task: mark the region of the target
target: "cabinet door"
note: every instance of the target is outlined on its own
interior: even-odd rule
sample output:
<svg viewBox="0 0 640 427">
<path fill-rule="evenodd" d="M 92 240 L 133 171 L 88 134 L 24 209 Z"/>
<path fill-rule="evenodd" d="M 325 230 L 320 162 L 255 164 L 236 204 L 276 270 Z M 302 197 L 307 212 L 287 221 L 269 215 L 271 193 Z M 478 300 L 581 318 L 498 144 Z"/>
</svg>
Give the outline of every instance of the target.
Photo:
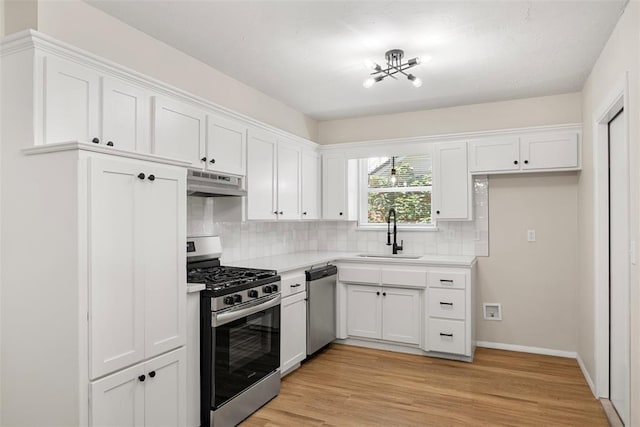
<svg viewBox="0 0 640 427">
<path fill-rule="evenodd" d="M 516 171 L 520 169 L 519 141 L 518 138 L 506 138 L 487 141 L 473 141 L 469 142 L 469 172 L 485 172 L 508 171 Z"/>
<path fill-rule="evenodd" d="M 147 164 L 145 171 L 147 178 L 141 183 L 144 190 L 141 199 L 141 220 L 143 235 L 139 244 L 142 252 L 142 263 L 145 288 L 145 356 L 150 357 L 185 344 L 186 340 L 185 318 L 186 314 L 186 272 L 185 268 L 186 256 L 186 173 L 185 169 L 151 164 Z M 150 180 L 152 174 L 155 180 Z"/>
<path fill-rule="evenodd" d="M 98 136 L 99 79 L 98 74 L 94 71 L 77 64 L 50 57 L 46 57 L 44 64 L 44 115 L 43 143 L 51 143 L 69 141 L 89 141 Z"/>
<path fill-rule="evenodd" d="M 145 405 L 144 410 L 146 426 L 163 427 L 186 426 L 186 350 L 182 348 L 145 363 Z"/>
<path fill-rule="evenodd" d="M 90 406 L 89 410 L 90 426 L 95 427 L 136 427 L 145 425 L 145 388 L 144 381 L 141 381 L 142 375 L 146 376 L 143 364 L 140 364 L 94 382 L 90 383 Z"/>
<path fill-rule="evenodd" d="M 250 220 L 272 220 L 277 218 L 275 198 L 276 180 L 276 174 L 275 172 L 277 143 L 275 137 L 269 134 L 261 132 L 250 132 L 248 138 L 247 161 L 247 218 Z"/>
<path fill-rule="evenodd" d="M 523 137 L 521 141 L 521 148 L 522 170 L 550 169 L 577 168 L 579 156 L 577 134 L 551 134 L 531 135 Z"/>
<path fill-rule="evenodd" d="M 154 97 L 154 119 L 152 149 L 153 153 L 162 156 L 191 162 L 193 167 L 205 167 L 202 159 L 205 155 L 204 145 L 205 141 L 205 115 L 202 111 L 184 104 L 159 97 Z"/>
<path fill-rule="evenodd" d="M 285 373 L 298 363 L 306 358 L 306 313 L 307 309 L 305 297 L 305 293 L 299 293 L 283 299 L 281 308 L 282 312 L 281 323 L 281 372 Z"/>
<path fill-rule="evenodd" d="M 421 291 L 417 289 L 383 288 L 382 309 L 382 339 L 386 340 L 412 344 L 418 344 L 420 340 L 420 326 L 421 320 L 420 299 Z"/>
<path fill-rule="evenodd" d="M 433 182 L 434 194 L 432 214 L 436 220 L 457 220 L 470 218 L 470 178 L 467 166 L 467 143 L 436 144 L 434 152 L 434 171 Z"/>
<path fill-rule="evenodd" d="M 382 317 L 381 306 L 381 288 L 372 286 L 367 286 L 349 285 L 347 288 L 347 332 L 349 336 L 358 337 L 374 338 L 379 339 L 382 337 L 381 324 Z"/>
<path fill-rule="evenodd" d="M 90 164 L 89 207 L 89 278 L 90 378 L 95 378 L 142 360 L 144 356 L 144 283 L 139 266 L 144 262 L 144 249 L 137 243 L 142 240 L 140 218 L 137 213 L 143 201 L 142 196 L 143 185 L 137 175 L 144 172 L 144 167 L 132 162 L 92 158 Z"/>
<path fill-rule="evenodd" d="M 278 143 L 278 149 L 277 162 L 278 166 L 277 179 L 277 195 L 278 219 L 300 219 L 300 151 L 296 146 L 282 143 Z"/>
<path fill-rule="evenodd" d="M 117 149 L 141 152 L 150 152 L 148 137 L 150 127 L 148 97 L 144 90 L 115 79 L 102 77 L 102 143 L 112 141 Z"/>
<path fill-rule="evenodd" d="M 347 204 L 346 198 L 347 192 L 347 160 L 341 157 L 325 157 L 323 161 L 322 177 L 323 181 L 323 198 L 322 202 L 323 214 L 323 219 L 347 219 L 347 214 L 346 210 Z"/>
<path fill-rule="evenodd" d="M 302 169 L 301 175 L 302 179 L 301 195 L 302 201 L 302 219 L 320 219 L 320 213 L 319 209 L 320 203 L 320 157 L 318 153 L 303 150 L 301 159 Z"/>
<path fill-rule="evenodd" d="M 246 138 L 247 128 L 243 124 L 229 120 L 227 120 L 212 116 L 208 116 L 207 121 L 208 125 L 207 136 L 207 169 L 218 172 L 245 176 L 246 154 Z"/>
</svg>

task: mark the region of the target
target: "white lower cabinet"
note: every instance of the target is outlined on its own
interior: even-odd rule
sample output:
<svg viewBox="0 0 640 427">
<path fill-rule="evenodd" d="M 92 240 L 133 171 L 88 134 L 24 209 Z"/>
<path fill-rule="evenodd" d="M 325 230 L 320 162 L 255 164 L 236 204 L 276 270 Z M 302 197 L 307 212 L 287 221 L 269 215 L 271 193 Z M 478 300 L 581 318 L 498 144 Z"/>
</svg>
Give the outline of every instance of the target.
<svg viewBox="0 0 640 427">
<path fill-rule="evenodd" d="M 411 344 L 420 344 L 420 328 L 421 308 L 420 301 L 421 291 L 417 289 L 408 289 L 389 287 L 381 287 L 361 285 L 349 285 L 347 289 L 347 332 L 349 336 L 368 338 Z"/>
<path fill-rule="evenodd" d="M 281 374 L 286 374 L 293 368 L 306 358 L 306 323 L 307 319 L 306 292 L 299 292 L 282 299 L 281 308 Z M 304 286 L 300 289 L 304 290 Z"/>
<path fill-rule="evenodd" d="M 455 320 L 447 320 L 430 318 L 428 330 L 429 350 L 433 351 L 456 354 L 464 354 L 466 344 L 465 325 L 465 321 Z"/>
<path fill-rule="evenodd" d="M 182 348 L 115 373 L 90 384 L 90 425 L 95 427 L 104 426 L 154 426 L 152 427 L 186 425 L 186 350 Z"/>
</svg>

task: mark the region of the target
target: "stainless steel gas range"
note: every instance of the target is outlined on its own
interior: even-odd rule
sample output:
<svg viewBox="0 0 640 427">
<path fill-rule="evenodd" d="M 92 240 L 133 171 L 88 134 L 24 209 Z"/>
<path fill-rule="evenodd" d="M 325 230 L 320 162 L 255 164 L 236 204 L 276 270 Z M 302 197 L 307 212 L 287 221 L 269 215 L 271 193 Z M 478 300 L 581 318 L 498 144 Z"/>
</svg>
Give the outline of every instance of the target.
<svg viewBox="0 0 640 427">
<path fill-rule="evenodd" d="M 280 278 L 275 271 L 221 266 L 219 259 L 221 252 L 219 237 L 188 238 L 187 247 L 187 279 L 189 283 L 203 283 L 207 288 L 201 292 L 200 311 L 201 343 L 200 368 L 201 372 L 201 426 L 223 427 L 236 425 L 278 394 L 280 389 Z"/>
</svg>

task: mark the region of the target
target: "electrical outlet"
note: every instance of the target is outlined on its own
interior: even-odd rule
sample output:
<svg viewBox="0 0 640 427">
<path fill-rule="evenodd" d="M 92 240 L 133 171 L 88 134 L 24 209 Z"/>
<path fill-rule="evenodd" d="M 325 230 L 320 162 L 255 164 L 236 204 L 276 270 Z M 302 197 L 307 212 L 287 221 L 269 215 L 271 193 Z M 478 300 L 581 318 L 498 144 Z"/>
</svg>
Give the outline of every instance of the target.
<svg viewBox="0 0 640 427">
<path fill-rule="evenodd" d="M 502 315 L 501 304 L 497 303 L 483 303 L 483 314 L 484 320 L 491 320 L 502 321 Z"/>
<path fill-rule="evenodd" d="M 534 229 L 531 229 L 527 230 L 527 241 L 530 242 L 535 242 L 536 240 L 536 232 Z"/>
</svg>

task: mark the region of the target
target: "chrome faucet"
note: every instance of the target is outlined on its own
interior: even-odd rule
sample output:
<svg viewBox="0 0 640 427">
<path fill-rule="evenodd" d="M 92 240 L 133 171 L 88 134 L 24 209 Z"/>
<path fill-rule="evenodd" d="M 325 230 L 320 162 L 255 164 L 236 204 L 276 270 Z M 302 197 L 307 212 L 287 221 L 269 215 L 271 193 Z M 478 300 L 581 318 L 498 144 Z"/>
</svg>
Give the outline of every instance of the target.
<svg viewBox="0 0 640 427">
<path fill-rule="evenodd" d="M 386 246 L 392 246 L 392 253 L 397 254 L 399 250 L 402 251 L 403 249 L 403 239 L 400 245 L 397 244 L 397 227 L 396 212 L 394 208 L 391 208 L 388 213 L 387 220 L 388 229 L 387 234 L 387 241 Z M 391 216 L 393 213 L 393 243 L 391 243 L 391 233 L 390 229 L 391 221 Z"/>
</svg>

